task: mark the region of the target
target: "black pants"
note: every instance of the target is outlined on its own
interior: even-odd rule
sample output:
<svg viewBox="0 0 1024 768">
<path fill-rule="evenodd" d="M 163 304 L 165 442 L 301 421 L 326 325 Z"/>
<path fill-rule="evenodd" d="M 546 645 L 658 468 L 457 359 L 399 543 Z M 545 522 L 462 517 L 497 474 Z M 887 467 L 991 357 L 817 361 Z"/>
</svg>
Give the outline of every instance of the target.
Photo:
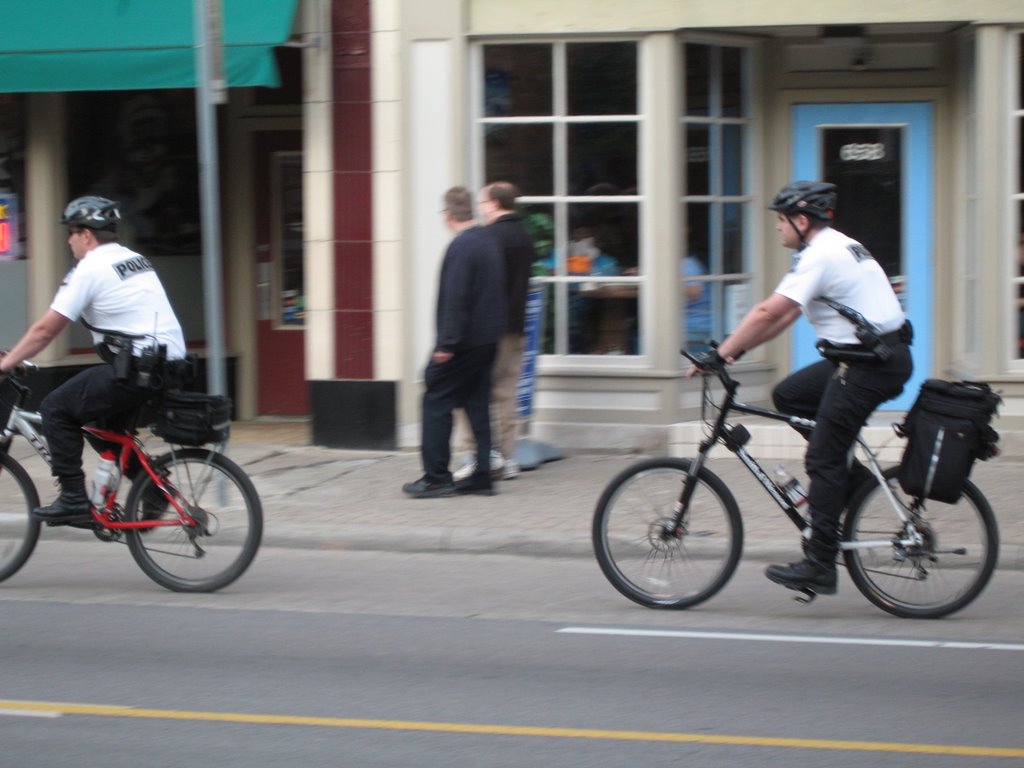
<svg viewBox="0 0 1024 768">
<path fill-rule="evenodd" d="M 426 390 L 423 397 L 421 455 L 425 475 L 430 482 L 447 482 L 452 479 L 449 467 L 451 450 L 452 410 L 458 407 L 464 408 L 474 435 L 477 451 L 477 475 L 489 478 L 491 440 L 489 409 L 492 368 L 498 346 L 494 343 L 458 352 L 446 363 L 429 362 L 425 371 Z"/>
<path fill-rule="evenodd" d="M 810 479 L 808 497 L 812 531 L 810 554 L 817 559 L 832 561 L 838 550 L 840 517 L 846 504 L 850 471 L 848 463 L 849 452 L 866 420 L 880 404 L 900 394 L 913 369 L 909 347 L 905 343 L 892 346 L 892 357 L 885 362 L 851 363 L 843 367 L 825 359 L 797 371 L 778 384 L 773 392 L 773 400 L 777 409 L 783 412 L 816 420 L 814 431 L 800 430 L 808 440 L 804 467 Z"/>
<path fill-rule="evenodd" d="M 42 427 L 51 455 L 51 470 L 53 475 L 62 478 L 82 477 L 82 457 L 85 435 L 81 428 L 88 424 L 110 429 L 122 427 L 125 416 L 147 400 L 153 394 L 149 391 L 115 380 L 112 365 L 101 365 L 82 371 L 49 393 L 41 403 Z M 105 447 L 104 442 L 90 437 L 90 441 L 99 451 Z"/>
</svg>

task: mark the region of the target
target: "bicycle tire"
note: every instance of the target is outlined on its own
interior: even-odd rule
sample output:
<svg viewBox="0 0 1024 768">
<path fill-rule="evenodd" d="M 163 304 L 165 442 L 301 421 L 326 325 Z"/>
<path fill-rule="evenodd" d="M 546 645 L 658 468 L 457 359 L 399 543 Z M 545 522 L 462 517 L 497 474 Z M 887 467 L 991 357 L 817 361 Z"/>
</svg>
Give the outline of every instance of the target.
<svg viewBox="0 0 1024 768">
<path fill-rule="evenodd" d="M 38 493 L 32 480 L 24 468 L 8 454 L 0 454 L 0 581 L 6 580 L 19 571 L 33 553 L 40 534 L 40 522 L 31 517 L 31 511 L 39 505 Z"/>
<path fill-rule="evenodd" d="M 182 526 L 165 526 L 142 529 L 126 529 L 126 539 L 130 552 L 143 572 L 159 585 L 177 592 L 212 592 L 231 584 L 245 572 L 255 558 L 261 542 L 263 527 L 262 507 L 257 491 L 244 471 L 226 456 L 208 449 L 186 448 L 153 459 L 152 468 L 157 472 L 166 472 L 191 515 L 204 524 L 204 529 L 197 534 Z M 162 493 L 156 490 L 152 478 L 146 473 L 132 488 L 127 499 L 125 516 L 128 521 L 176 516 L 176 512 Z M 155 504 L 152 500 L 154 490 L 161 503 Z"/>
<path fill-rule="evenodd" d="M 606 578 L 624 596 L 646 607 L 682 609 L 694 606 L 710 598 L 723 588 L 736 569 L 743 547 L 743 527 L 737 503 L 723 481 L 704 466 L 700 470 L 680 536 L 667 533 L 666 526 L 674 520 L 674 508 L 693 460 L 664 457 L 641 461 L 625 469 L 609 482 L 598 501 L 593 518 L 592 539 L 597 560 Z"/>
<path fill-rule="evenodd" d="M 993 575 L 998 558 L 999 542 L 998 528 L 991 506 L 981 491 L 970 481 L 966 482 L 962 498 L 955 505 L 929 500 L 925 501 L 916 527 L 924 537 L 924 544 L 916 550 L 896 546 L 895 541 L 903 535 L 903 524 L 897 519 L 881 486 L 872 480 L 865 483 L 851 502 L 844 527 L 844 540 L 848 542 L 876 540 L 882 542 L 877 548 L 845 549 L 843 554 L 851 579 L 860 592 L 872 603 L 888 613 L 905 618 L 940 618 L 965 608 L 981 593 Z M 895 479 L 898 466 L 884 471 L 889 488 L 909 516 L 912 504 Z"/>
</svg>

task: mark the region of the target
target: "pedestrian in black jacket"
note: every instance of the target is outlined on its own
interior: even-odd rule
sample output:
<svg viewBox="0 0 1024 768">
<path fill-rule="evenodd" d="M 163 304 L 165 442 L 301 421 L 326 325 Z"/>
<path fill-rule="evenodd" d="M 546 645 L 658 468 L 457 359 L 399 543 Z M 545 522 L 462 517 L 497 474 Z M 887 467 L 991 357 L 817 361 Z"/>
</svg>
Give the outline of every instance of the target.
<svg viewBox="0 0 1024 768">
<path fill-rule="evenodd" d="M 457 492 L 491 495 L 493 491 L 490 475 L 491 434 L 489 413 L 491 374 L 499 339 L 505 327 L 504 269 L 502 252 L 496 240 L 474 221 L 472 194 L 463 187 L 454 187 L 445 194 L 444 222 L 455 235 L 446 252 L 441 268 L 436 315 L 437 331 L 436 343 L 424 375 L 426 390 L 423 397 L 421 452 L 424 476 L 403 486 L 403 491 L 414 498 L 428 498 L 452 495 Z M 465 408 L 477 444 L 477 471 L 456 485 L 449 470 L 452 412 L 455 407 Z"/>
<path fill-rule="evenodd" d="M 514 457 L 519 434 L 518 389 L 525 349 L 525 307 L 533 263 L 538 259 L 534 245 L 515 208 L 515 201 L 519 193 L 514 185 L 504 180 L 484 185 L 478 196 L 478 210 L 487 230 L 498 242 L 504 255 L 506 324 L 500 340 L 492 373 L 491 404 L 492 435 L 491 470 L 495 477 L 512 480 L 520 474 L 520 468 Z M 475 448 L 469 441 L 466 462 L 453 473 L 457 481 L 476 472 Z"/>
</svg>

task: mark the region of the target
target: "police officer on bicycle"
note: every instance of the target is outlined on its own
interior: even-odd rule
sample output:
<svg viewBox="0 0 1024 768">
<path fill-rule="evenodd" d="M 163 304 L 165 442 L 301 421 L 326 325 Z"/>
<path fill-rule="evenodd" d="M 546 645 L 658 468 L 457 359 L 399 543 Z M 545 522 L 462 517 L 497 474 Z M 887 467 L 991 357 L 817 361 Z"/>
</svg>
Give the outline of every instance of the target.
<svg viewBox="0 0 1024 768">
<path fill-rule="evenodd" d="M 32 510 L 35 518 L 49 522 L 71 522 L 90 518 L 90 506 L 82 467 L 83 425 L 106 420 L 135 409 L 151 397 L 165 368 L 163 361 L 184 360 L 186 352 L 182 329 L 150 260 L 118 243 L 117 226 L 120 216 L 117 203 L 101 197 L 85 196 L 68 203 L 60 223 L 68 227 L 68 244 L 77 263 L 64 279 L 47 312 L 29 328 L 15 346 L 0 359 L 0 379 L 19 364 L 43 350 L 70 323 L 80 318 L 92 332 L 97 351 L 107 364 L 85 369 L 49 393 L 41 403 L 42 425 L 52 458 L 52 471 L 60 485 L 60 495 L 52 504 Z"/>
<path fill-rule="evenodd" d="M 814 430 L 803 432 L 808 441 L 804 467 L 810 479 L 808 498 L 811 520 L 811 536 L 804 548 L 805 559 L 794 564 L 769 566 L 765 573 L 771 581 L 795 590 L 826 594 L 835 594 L 840 517 L 851 492 L 865 478 L 866 469 L 852 461 L 850 449 L 868 417 L 882 403 L 900 394 L 912 371 L 910 326 L 885 272 L 863 245 L 831 227 L 836 201 L 835 185 L 816 181 L 797 181 L 781 189 L 769 207 L 778 214 L 775 229 L 783 246 L 796 250 L 791 268 L 768 298 L 755 305 L 716 350 L 707 351 L 689 375 L 702 371 L 712 371 L 738 358 L 742 353 L 782 334 L 803 312 L 816 331 L 819 352 L 826 358 L 790 375 L 776 386 L 772 396 L 777 410 L 817 421 Z"/>
</svg>

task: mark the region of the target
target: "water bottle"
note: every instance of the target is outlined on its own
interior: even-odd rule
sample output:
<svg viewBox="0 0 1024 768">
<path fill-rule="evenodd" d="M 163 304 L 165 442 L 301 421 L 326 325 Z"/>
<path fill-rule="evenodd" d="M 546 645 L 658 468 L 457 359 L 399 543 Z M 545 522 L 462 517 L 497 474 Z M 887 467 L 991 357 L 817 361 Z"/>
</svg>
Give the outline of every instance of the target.
<svg viewBox="0 0 1024 768">
<path fill-rule="evenodd" d="M 774 468 L 774 473 L 776 482 L 780 489 L 793 506 L 797 508 L 806 503 L 807 499 L 806 491 L 802 486 L 797 478 L 790 475 L 788 471 L 779 463 Z"/>
<path fill-rule="evenodd" d="M 115 455 L 112 451 L 107 450 L 102 453 L 95 469 L 92 494 L 90 500 L 94 506 L 100 508 L 104 506 L 108 493 L 115 490 L 119 486 L 120 474 Z"/>
</svg>

